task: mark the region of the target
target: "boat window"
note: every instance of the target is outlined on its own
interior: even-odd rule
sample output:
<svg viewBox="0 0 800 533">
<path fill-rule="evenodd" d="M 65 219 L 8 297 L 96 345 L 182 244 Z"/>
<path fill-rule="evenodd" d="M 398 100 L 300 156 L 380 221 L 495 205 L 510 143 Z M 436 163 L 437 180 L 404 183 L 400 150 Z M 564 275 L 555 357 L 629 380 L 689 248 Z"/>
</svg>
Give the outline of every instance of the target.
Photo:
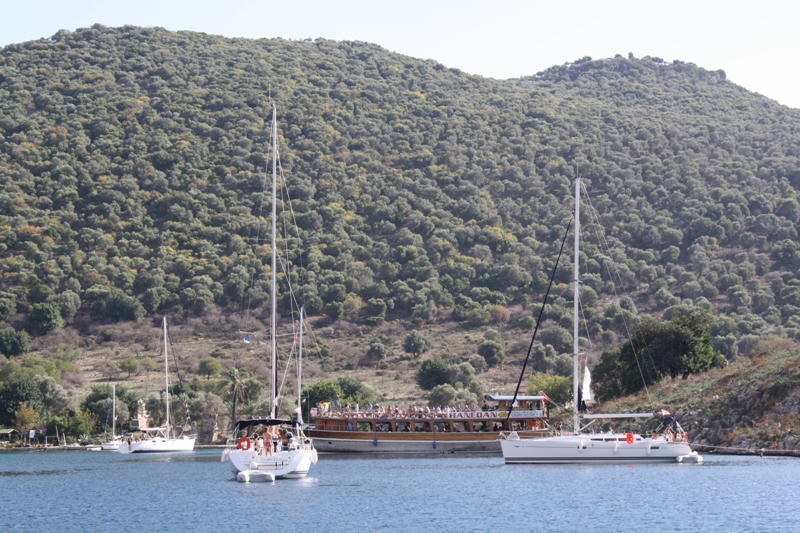
<svg viewBox="0 0 800 533">
<path fill-rule="evenodd" d="M 400 421 L 396 423 L 396 427 L 398 432 L 407 432 L 411 431 L 411 426 L 410 422 L 406 421 Z"/>
<path fill-rule="evenodd" d="M 492 422 L 492 431 L 501 431 L 507 429 L 505 422 L 495 421 L 497 422 Z"/>
<path fill-rule="evenodd" d="M 367 421 L 358 421 L 357 424 L 357 431 L 368 432 L 372 431 L 371 422 Z"/>
<path fill-rule="evenodd" d="M 456 432 L 468 432 L 469 428 L 466 422 L 458 421 L 454 421 L 453 424 L 453 431 Z"/>
<path fill-rule="evenodd" d="M 389 421 L 377 421 L 376 424 L 376 431 L 379 432 L 390 432 L 392 431 L 391 424 Z"/>
<path fill-rule="evenodd" d="M 450 431 L 449 427 L 449 423 L 446 421 L 437 421 L 435 422 L 434 423 L 434 428 L 436 432 L 448 432 Z"/>
<path fill-rule="evenodd" d="M 414 425 L 414 431 L 417 432 L 428 432 L 431 430 L 430 429 L 427 422 L 415 422 Z"/>
<path fill-rule="evenodd" d="M 488 432 L 489 430 L 488 423 L 486 422 L 480 421 L 476 421 L 474 422 L 473 423 L 473 431 L 476 432 Z"/>
</svg>

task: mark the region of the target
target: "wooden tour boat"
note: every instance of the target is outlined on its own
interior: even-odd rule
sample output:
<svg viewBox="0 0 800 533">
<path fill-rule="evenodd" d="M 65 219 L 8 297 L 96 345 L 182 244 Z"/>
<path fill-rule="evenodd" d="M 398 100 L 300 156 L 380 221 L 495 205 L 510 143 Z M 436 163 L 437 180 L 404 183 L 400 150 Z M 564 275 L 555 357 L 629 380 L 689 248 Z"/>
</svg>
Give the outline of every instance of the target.
<svg viewBox="0 0 800 533">
<path fill-rule="evenodd" d="M 474 453 L 479 452 L 500 453 L 501 432 L 515 431 L 527 437 L 542 437 L 549 434 L 549 428 L 546 396 L 517 396 L 517 406 L 512 410 L 511 417 L 507 419 L 513 396 L 486 396 L 487 403 L 482 410 L 443 410 L 439 412 L 391 412 L 368 410 L 349 411 L 339 410 L 311 409 L 311 417 L 315 423 L 307 431 L 319 452 L 351 453 Z"/>
</svg>

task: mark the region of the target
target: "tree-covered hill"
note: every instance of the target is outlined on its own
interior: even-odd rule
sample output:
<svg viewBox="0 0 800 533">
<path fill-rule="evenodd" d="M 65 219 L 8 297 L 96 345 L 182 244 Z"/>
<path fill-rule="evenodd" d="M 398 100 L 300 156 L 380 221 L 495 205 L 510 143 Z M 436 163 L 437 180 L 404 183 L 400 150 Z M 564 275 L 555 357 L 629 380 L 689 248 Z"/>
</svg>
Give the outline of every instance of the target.
<svg viewBox="0 0 800 533">
<path fill-rule="evenodd" d="M 72 323 L 128 321 L 165 312 L 200 317 L 213 307 L 239 312 L 245 299 L 253 309 L 264 307 L 269 294 L 269 242 L 262 238 L 267 224 L 270 100 L 277 103 L 282 172 L 299 232 L 285 235 L 293 273 L 279 276 L 282 295 L 290 280 L 311 314 L 377 327 L 388 319 L 421 329 L 444 319 L 476 326 L 508 324 L 510 307 L 540 302 L 572 209 L 570 180 L 580 171 L 593 207 L 584 211 L 584 309 L 591 333 L 602 343 L 615 343 L 627 317 L 701 307 L 714 310 L 713 345 L 731 359 L 748 352 L 764 334 L 800 338 L 800 255 L 798 242 L 800 170 L 800 113 L 730 83 L 722 71 L 707 71 L 690 63 L 618 56 L 601 60 L 586 58 L 521 79 L 504 81 L 482 78 L 357 42 L 228 39 L 199 33 L 97 26 L 0 49 L 0 313 L 3 354 L 18 352 L 23 328 L 35 336 Z M 554 292 L 544 315 L 557 353 L 559 326 L 570 325 L 570 258 L 561 258 Z M 602 226 L 606 244 L 597 244 L 598 225 Z"/>
</svg>

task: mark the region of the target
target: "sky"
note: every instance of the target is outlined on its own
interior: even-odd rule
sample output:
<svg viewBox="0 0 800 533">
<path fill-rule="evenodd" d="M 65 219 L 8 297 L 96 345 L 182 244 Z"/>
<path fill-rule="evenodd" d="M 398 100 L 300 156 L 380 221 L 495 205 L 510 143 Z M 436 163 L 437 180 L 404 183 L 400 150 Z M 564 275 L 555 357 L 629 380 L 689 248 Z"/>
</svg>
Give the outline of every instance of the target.
<svg viewBox="0 0 800 533">
<path fill-rule="evenodd" d="M 762 0 L 755 2 L 704 0 L 525 0 L 403 0 L 159 0 L 0 0 L 0 46 L 49 37 L 61 29 L 73 30 L 98 23 L 108 26 L 156 26 L 174 30 L 191 30 L 230 37 L 303 39 L 316 38 L 372 42 L 394 52 L 437 62 L 472 74 L 501 79 L 525 76 L 587 56 L 597 59 L 632 53 L 637 57 L 649 56 L 694 63 L 709 70 L 723 69 L 730 81 L 793 108 L 800 108 L 800 71 L 798 67 L 800 2 Z"/>
</svg>

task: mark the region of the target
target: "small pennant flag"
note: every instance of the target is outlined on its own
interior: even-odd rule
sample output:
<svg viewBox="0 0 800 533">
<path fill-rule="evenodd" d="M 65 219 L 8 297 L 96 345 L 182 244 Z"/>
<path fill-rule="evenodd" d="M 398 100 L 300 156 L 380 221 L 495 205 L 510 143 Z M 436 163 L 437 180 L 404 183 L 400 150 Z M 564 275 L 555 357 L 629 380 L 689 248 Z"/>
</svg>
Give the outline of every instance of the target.
<svg viewBox="0 0 800 533">
<path fill-rule="evenodd" d="M 250 342 L 250 336 L 248 335 L 247 334 L 244 338 L 244 343 L 245 343 L 249 344 Z"/>
<path fill-rule="evenodd" d="M 551 401 L 548 395 L 542 391 L 540 391 L 539 394 L 540 395 L 544 397 L 545 401 Z"/>
</svg>

